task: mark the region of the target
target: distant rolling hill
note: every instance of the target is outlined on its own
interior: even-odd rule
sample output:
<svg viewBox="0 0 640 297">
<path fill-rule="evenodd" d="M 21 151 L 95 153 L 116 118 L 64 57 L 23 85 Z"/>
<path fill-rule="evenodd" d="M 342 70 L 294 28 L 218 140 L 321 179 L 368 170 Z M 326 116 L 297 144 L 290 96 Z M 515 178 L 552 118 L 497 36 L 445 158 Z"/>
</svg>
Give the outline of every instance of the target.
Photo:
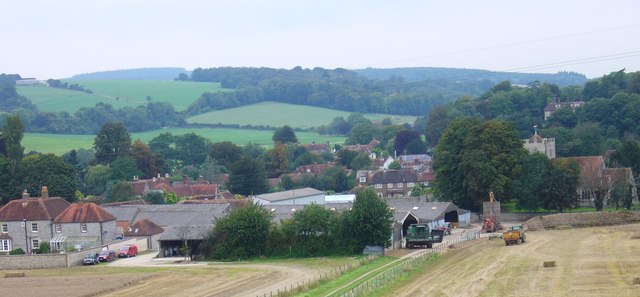
<svg viewBox="0 0 640 297">
<path fill-rule="evenodd" d="M 178 112 L 184 110 L 205 92 L 211 92 L 230 91 L 230 89 L 221 88 L 219 83 L 139 80 L 75 80 L 71 83 L 82 85 L 86 89 L 93 91 L 93 95 L 84 92 L 40 86 L 17 86 L 18 93 L 28 98 L 42 111 L 64 111 L 72 113 L 83 107 L 93 107 L 96 103 L 101 102 L 110 104 L 116 108 L 127 106 L 133 107 L 146 104 L 148 95 L 153 102 L 170 102 Z"/>
<path fill-rule="evenodd" d="M 145 68 L 133 69 L 117 70 L 97 72 L 75 75 L 68 79 L 73 80 L 174 80 L 181 73 L 189 74 L 190 72 L 183 68 L 179 67 L 160 67 L 156 68 Z"/>
<path fill-rule="evenodd" d="M 346 119 L 351 112 L 337 110 L 303 105 L 297 105 L 273 102 L 263 102 L 255 104 L 247 105 L 235 108 L 209 112 L 187 118 L 187 123 L 238 125 L 242 126 L 246 125 L 280 127 L 286 125 L 296 128 L 305 128 L 317 127 L 321 125 L 327 125 L 336 117 L 342 116 Z M 409 123 L 414 123 L 416 116 L 404 116 L 377 114 L 365 114 L 366 117 L 373 121 L 380 121 L 387 117 L 391 118 L 393 122 L 398 124 Z"/>
<path fill-rule="evenodd" d="M 436 81 L 440 80 L 447 81 L 456 81 L 460 82 L 471 81 L 488 80 L 494 83 L 498 83 L 507 80 L 511 81 L 512 84 L 518 84 L 525 85 L 533 81 L 545 82 L 555 84 L 561 87 L 571 85 L 583 85 L 588 81 L 585 75 L 573 72 L 560 72 L 552 74 L 540 73 L 529 73 L 505 72 L 474 69 L 449 68 L 433 67 L 409 67 L 407 68 L 391 68 L 387 69 L 375 68 L 370 68 L 354 70 L 355 72 L 368 78 L 381 79 L 385 80 L 394 77 L 400 77 L 407 81 Z"/>
</svg>

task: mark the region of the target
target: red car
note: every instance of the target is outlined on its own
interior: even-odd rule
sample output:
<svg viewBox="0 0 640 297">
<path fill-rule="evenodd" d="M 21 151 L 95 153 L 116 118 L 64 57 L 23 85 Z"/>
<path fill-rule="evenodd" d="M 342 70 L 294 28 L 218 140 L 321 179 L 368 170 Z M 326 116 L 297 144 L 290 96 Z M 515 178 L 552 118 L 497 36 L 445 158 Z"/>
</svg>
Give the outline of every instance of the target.
<svg viewBox="0 0 640 297">
<path fill-rule="evenodd" d="M 120 258 L 127 257 L 133 257 L 137 255 L 138 251 L 137 246 L 135 245 L 127 245 L 125 246 L 124 246 L 119 249 L 118 256 Z"/>
<path fill-rule="evenodd" d="M 100 252 L 98 257 L 101 263 L 102 262 L 107 262 L 114 261 L 116 257 L 116 253 L 114 250 L 110 250 L 106 251 L 106 250 Z"/>
</svg>

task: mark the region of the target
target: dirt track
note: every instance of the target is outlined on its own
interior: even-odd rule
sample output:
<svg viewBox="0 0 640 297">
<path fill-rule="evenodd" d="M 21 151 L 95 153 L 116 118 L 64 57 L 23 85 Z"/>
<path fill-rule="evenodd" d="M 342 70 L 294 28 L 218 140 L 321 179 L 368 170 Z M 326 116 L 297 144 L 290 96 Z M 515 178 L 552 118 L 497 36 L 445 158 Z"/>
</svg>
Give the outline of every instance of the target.
<svg viewBox="0 0 640 297">
<path fill-rule="evenodd" d="M 640 296 L 640 285 L 633 285 L 633 277 L 640 277 L 640 240 L 635 235 L 640 229 L 640 224 L 609 227 L 586 228 L 532 232 L 527 232 L 527 242 L 521 245 L 505 247 L 501 239 L 485 240 L 465 247 L 452 250 L 447 253 L 428 266 L 426 271 L 398 289 L 390 296 L 582 296 Z M 557 268 L 542 268 L 543 261 L 556 261 Z"/>
</svg>

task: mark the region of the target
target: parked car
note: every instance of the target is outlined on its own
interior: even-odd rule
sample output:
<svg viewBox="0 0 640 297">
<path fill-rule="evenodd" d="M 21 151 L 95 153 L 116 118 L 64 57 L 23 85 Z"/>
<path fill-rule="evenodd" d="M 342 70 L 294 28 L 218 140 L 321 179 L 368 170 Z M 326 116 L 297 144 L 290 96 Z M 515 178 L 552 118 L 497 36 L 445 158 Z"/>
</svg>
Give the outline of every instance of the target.
<svg viewBox="0 0 640 297">
<path fill-rule="evenodd" d="M 99 253 L 99 258 L 100 262 L 107 262 L 114 261 L 116 257 L 116 252 L 113 250 L 104 250 Z"/>
<path fill-rule="evenodd" d="M 95 265 L 100 263 L 100 262 L 98 253 L 90 253 L 86 255 L 83 262 L 84 265 L 90 265 L 88 264 Z"/>
<path fill-rule="evenodd" d="M 127 245 L 125 246 L 124 246 L 119 249 L 118 256 L 120 258 L 129 257 L 133 257 L 137 255 L 138 251 L 137 246 L 135 245 Z"/>
</svg>

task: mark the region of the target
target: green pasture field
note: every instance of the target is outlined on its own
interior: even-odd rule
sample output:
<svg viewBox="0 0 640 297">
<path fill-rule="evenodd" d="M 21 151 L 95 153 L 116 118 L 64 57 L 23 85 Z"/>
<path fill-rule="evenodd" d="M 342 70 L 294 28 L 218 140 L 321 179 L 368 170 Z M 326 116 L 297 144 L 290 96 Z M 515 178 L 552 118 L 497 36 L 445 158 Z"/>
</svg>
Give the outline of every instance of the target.
<svg viewBox="0 0 640 297">
<path fill-rule="evenodd" d="M 112 98 L 95 94 L 88 94 L 83 92 L 64 89 L 45 87 L 47 86 L 16 86 L 17 92 L 21 95 L 29 99 L 40 111 L 55 112 L 60 112 L 64 111 L 72 113 L 81 108 L 86 107 L 92 107 L 99 102 L 103 102 L 111 104 L 115 108 L 120 108 L 128 105 L 127 102 L 116 100 Z"/>
<path fill-rule="evenodd" d="M 321 125 L 328 125 L 336 117 L 343 116 L 346 120 L 351 112 L 323 108 L 303 105 L 298 105 L 274 102 L 263 102 L 235 108 L 209 112 L 191 117 L 186 120 L 189 123 L 220 124 L 257 125 L 279 127 L 286 125 L 296 128 L 305 128 L 317 127 Z M 373 121 L 381 121 L 385 118 L 390 117 L 392 122 L 397 124 L 408 123 L 414 123 L 416 116 L 407 116 L 376 114 L 363 114 L 369 119 Z"/>
<path fill-rule="evenodd" d="M 138 106 L 147 103 L 147 96 L 151 97 L 151 102 L 170 102 L 178 112 L 184 110 L 205 92 L 213 92 L 230 91 L 230 89 L 221 88 L 220 83 L 196 82 L 160 81 L 128 80 L 67 80 L 68 84 L 78 84 L 87 89 L 92 90 L 94 94 L 87 94 L 83 92 L 39 86 L 17 86 L 18 93 L 28 98 L 42 111 L 66 111 L 72 113 L 82 107 L 92 107 L 98 102 L 108 103 L 117 108 L 125 106 Z"/>
<path fill-rule="evenodd" d="M 250 142 L 266 146 L 272 145 L 272 141 L 273 131 L 267 130 L 263 131 L 255 130 L 236 129 L 184 128 L 170 128 L 131 134 L 132 141 L 138 139 L 146 143 L 160 134 L 168 132 L 174 135 L 180 135 L 193 132 L 207 139 L 213 143 L 224 141 L 230 141 L 238 145 L 244 145 Z M 56 155 L 61 155 L 73 149 L 85 148 L 89 149 L 93 147 L 95 135 L 44 134 L 38 133 L 25 133 L 22 144 L 25 148 L 25 152 L 35 151 L 43 153 L 52 153 Z M 304 144 L 314 142 L 319 143 L 330 142 L 331 144 L 344 143 L 347 137 L 329 136 L 325 136 L 310 132 L 295 132 L 299 142 Z"/>
</svg>

